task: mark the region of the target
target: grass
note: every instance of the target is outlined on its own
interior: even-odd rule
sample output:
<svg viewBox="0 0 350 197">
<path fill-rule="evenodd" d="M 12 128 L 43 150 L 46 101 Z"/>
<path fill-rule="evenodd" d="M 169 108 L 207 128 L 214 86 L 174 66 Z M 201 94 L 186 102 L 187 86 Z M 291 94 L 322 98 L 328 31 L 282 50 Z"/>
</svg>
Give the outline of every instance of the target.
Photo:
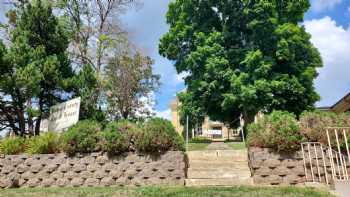
<svg viewBox="0 0 350 197">
<path fill-rule="evenodd" d="M 225 142 L 225 144 L 226 144 L 234 150 L 242 150 L 246 149 L 246 146 L 244 142 Z"/>
<path fill-rule="evenodd" d="M 133 188 L 111 187 L 109 188 L 49 188 L 27 189 L 18 189 L 0 190 L 0 196 L 3 197 L 7 196 L 16 197 L 35 197 L 39 196 L 46 197 L 57 197 L 61 196 L 78 197 L 144 197 L 142 196 L 151 197 L 227 197 L 281 197 L 279 196 L 288 197 L 332 197 L 332 195 L 326 192 L 310 188 L 284 187 L 222 187 L 218 188 L 212 187 L 197 187 L 199 188 L 191 187 L 147 187 Z"/>
<path fill-rule="evenodd" d="M 210 143 L 189 143 L 188 146 L 188 151 L 196 151 L 205 150 L 206 148 Z"/>
</svg>

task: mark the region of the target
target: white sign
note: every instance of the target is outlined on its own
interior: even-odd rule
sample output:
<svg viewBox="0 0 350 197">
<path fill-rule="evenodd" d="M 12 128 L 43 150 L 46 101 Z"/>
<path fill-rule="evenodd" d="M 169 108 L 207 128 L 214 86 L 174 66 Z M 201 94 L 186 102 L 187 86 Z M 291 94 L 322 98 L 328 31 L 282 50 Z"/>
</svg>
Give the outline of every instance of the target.
<svg viewBox="0 0 350 197">
<path fill-rule="evenodd" d="M 42 119 L 40 123 L 40 132 L 48 132 L 49 130 L 48 131 L 49 127 L 49 120 L 47 119 Z"/>
<path fill-rule="evenodd" d="M 80 96 L 79 98 L 73 99 L 68 101 L 51 107 L 50 110 L 50 114 L 48 128 L 49 131 L 54 131 L 58 132 L 63 131 L 73 125 L 77 123 L 79 119 L 79 112 L 81 100 Z"/>
<path fill-rule="evenodd" d="M 210 130 L 210 134 L 215 135 L 222 135 L 222 130 Z"/>
</svg>

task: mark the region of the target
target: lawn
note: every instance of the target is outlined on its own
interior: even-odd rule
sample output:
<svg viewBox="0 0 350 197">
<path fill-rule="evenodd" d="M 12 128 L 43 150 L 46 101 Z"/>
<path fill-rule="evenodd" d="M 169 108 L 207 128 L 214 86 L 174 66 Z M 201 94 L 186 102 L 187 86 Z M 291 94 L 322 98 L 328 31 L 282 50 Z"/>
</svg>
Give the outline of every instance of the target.
<svg viewBox="0 0 350 197">
<path fill-rule="evenodd" d="M 205 150 L 206 148 L 210 143 L 189 143 L 188 146 L 188 151 L 194 151 Z"/>
<path fill-rule="evenodd" d="M 12 189 L 0 191 L 0 197 L 9 197 L 7 196 L 16 197 L 35 197 L 39 196 L 46 197 L 62 197 L 60 196 L 76 197 L 144 197 L 142 196 L 151 197 L 218 197 L 216 196 L 225 197 L 301 197 L 332 197 L 332 195 L 322 191 L 318 191 L 314 189 L 308 188 L 284 187 L 228 187 L 212 188 L 202 187 L 198 188 L 178 187 L 148 187 L 132 188 L 113 187 L 109 188 L 63 188 L 31 189 Z"/>
</svg>

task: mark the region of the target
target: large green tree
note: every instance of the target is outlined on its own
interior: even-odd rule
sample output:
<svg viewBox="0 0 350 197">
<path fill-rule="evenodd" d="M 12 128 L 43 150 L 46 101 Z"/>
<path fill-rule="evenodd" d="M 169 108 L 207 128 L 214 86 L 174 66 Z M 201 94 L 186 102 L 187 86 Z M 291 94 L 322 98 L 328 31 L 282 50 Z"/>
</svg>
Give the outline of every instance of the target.
<svg viewBox="0 0 350 197">
<path fill-rule="evenodd" d="M 3 126 L 9 128 L 18 135 L 33 134 L 39 134 L 41 119 L 48 115 L 51 106 L 68 98 L 68 94 L 70 90 L 72 78 L 75 75 L 72 69 L 66 52 L 69 42 L 67 33 L 61 26 L 58 18 L 53 13 L 50 3 L 46 1 L 44 3 L 40 0 L 34 0 L 29 3 L 25 3 L 16 9 L 16 17 L 10 22 L 14 23 L 10 33 L 10 45 L 8 49 L 4 46 L 0 45 L 0 59 L 1 64 L 0 75 L 0 82 L 1 102 L 0 108 Z"/>
<path fill-rule="evenodd" d="M 310 41 L 310 36 L 302 25 L 304 14 L 310 6 L 309 0 L 177 0 L 169 4 L 169 10 L 167 14 L 167 22 L 170 26 L 170 30 L 161 39 L 159 48 L 161 54 L 171 60 L 175 61 L 175 65 L 178 72 L 188 72 L 189 76 L 185 80 L 187 87 L 187 98 L 193 98 L 190 104 L 182 106 L 189 109 L 193 105 L 200 108 L 214 120 L 220 120 L 226 123 L 235 124 L 242 113 L 245 120 L 250 122 L 258 111 L 270 112 L 274 109 L 285 110 L 299 114 L 305 110 L 314 108 L 314 103 L 320 98 L 316 92 L 312 81 L 317 77 L 317 67 L 322 67 L 322 61 L 319 52 Z"/>
</svg>

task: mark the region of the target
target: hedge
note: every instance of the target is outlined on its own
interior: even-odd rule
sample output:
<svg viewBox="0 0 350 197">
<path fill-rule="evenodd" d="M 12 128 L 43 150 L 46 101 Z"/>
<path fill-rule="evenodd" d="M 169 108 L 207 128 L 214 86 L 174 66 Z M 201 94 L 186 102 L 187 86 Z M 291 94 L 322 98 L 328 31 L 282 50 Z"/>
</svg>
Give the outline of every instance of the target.
<svg viewBox="0 0 350 197">
<path fill-rule="evenodd" d="M 70 155 L 78 153 L 88 153 L 101 151 L 106 152 L 110 155 L 118 155 L 127 152 L 140 152 L 152 154 L 157 154 L 172 150 L 184 150 L 184 143 L 182 138 L 175 130 L 170 121 L 158 118 L 148 120 L 148 121 L 141 125 L 127 121 L 110 122 L 104 129 L 97 121 L 84 120 L 79 122 L 61 135 L 50 132 L 41 134 L 43 135 L 32 137 L 27 139 L 19 137 L 9 137 L 5 138 L 0 141 L 0 153 L 8 155 L 25 153 L 32 154 L 48 154 L 64 152 Z"/>
</svg>

